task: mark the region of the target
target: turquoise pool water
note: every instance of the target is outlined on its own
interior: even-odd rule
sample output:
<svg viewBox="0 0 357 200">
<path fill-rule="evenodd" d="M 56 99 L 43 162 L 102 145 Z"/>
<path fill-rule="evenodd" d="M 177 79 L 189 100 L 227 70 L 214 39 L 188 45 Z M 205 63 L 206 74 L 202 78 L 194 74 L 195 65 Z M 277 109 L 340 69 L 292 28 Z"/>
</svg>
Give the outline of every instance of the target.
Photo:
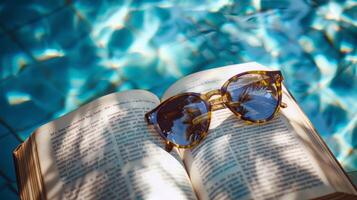
<svg viewBox="0 0 357 200">
<path fill-rule="evenodd" d="M 265 65 L 281 69 L 286 79 L 285 83 L 291 91 L 342 165 L 348 172 L 357 170 L 357 61 L 357 5 L 356 1 L 294 0 L 251 0 L 234 2 L 229 0 L 201 1 L 109 1 L 20 1 L 9 0 L 0 2 L 0 156 L 0 194 L 5 198 L 11 199 L 16 197 L 16 184 L 11 155 L 12 150 L 38 126 L 73 110 L 85 103 L 105 94 L 136 88 L 147 89 L 159 95 L 171 84 L 178 79 L 190 73 L 210 68 L 236 63 L 255 61 Z"/>
</svg>

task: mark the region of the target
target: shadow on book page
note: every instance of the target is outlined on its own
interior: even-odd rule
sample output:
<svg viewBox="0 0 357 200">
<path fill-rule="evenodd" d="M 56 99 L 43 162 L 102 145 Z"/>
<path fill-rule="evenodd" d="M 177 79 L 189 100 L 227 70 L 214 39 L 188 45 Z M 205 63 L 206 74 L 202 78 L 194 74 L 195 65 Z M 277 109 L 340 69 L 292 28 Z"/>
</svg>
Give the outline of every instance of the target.
<svg viewBox="0 0 357 200">
<path fill-rule="evenodd" d="M 201 199 L 218 199 L 222 198 L 233 199 L 241 199 L 252 198 L 256 199 L 267 198 L 300 199 L 308 199 L 326 195 L 334 192 L 336 188 L 343 192 L 346 184 L 341 177 L 345 175 L 333 163 L 328 155 L 318 142 L 314 130 L 301 115 L 295 104 L 291 103 L 291 99 L 285 100 L 288 104 L 288 108 L 283 110 L 276 118 L 269 122 L 257 125 L 247 124 L 227 110 L 220 110 L 212 113 L 212 119 L 210 129 L 206 139 L 195 148 L 191 150 L 183 150 L 185 162 L 194 187 L 198 192 Z"/>
<path fill-rule="evenodd" d="M 102 99 L 100 104 L 92 104 L 47 126 L 40 129 L 37 134 L 37 140 L 39 152 L 39 158 L 43 160 L 41 165 L 48 198 L 53 199 L 75 199 L 80 197 L 86 199 L 125 199 L 129 198 L 136 199 L 155 199 L 159 198 L 194 199 L 195 195 L 186 172 L 181 161 L 177 155 L 167 153 L 163 148 L 164 144 L 158 135 L 151 134 L 144 120 L 144 114 L 158 103 L 156 99 L 143 92 L 137 92 L 119 94 L 115 101 L 106 101 Z M 45 133 L 50 130 L 50 134 Z"/>
</svg>

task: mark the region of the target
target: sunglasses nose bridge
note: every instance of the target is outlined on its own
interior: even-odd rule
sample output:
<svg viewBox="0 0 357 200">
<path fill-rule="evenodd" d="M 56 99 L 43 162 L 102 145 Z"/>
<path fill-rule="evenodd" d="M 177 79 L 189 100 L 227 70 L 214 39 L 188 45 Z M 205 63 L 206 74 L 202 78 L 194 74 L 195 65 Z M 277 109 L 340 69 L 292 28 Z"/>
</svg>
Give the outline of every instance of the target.
<svg viewBox="0 0 357 200">
<path fill-rule="evenodd" d="M 221 95 L 221 97 L 214 99 L 210 100 L 209 102 L 211 105 L 211 111 L 214 111 L 219 110 L 225 108 L 225 104 L 224 103 L 225 101 L 223 97 Z"/>
<path fill-rule="evenodd" d="M 225 103 L 224 105 L 225 99 L 225 97 L 221 96 L 221 91 L 220 89 L 216 89 L 208 92 L 204 94 L 203 93 L 203 98 L 207 101 L 208 101 L 211 106 L 211 111 L 213 111 L 225 108 Z M 210 99 L 214 96 L 219 96 L 218 98 Z"/>
</svg>

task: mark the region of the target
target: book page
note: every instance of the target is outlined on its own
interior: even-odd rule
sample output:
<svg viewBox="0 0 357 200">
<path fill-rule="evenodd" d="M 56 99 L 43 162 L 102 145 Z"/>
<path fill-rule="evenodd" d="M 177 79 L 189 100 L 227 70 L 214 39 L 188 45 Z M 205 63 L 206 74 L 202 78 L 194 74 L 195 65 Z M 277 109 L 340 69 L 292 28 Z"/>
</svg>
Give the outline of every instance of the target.
<svg viewBox="0 0 357 200">
<path fill-rule="evenodd" d="M 337 188 L 346 193 L 354 193 L 354 188 L 344 177 L 343 173 L 327 154 L 321 150 L 319 144 L 315 144 L 311 137 L 312 128 L 306 125 L 306 121 L 299 112 L 296 103 L 284 88 L 283 101 L 289 106 L 281 110 L 277 117 L 269 122 L 257 125 L 248 124 L 238 118 L 228 109 L 219 110 L 213 112 L 209 131 L 207 137 L 196 148 L 181 151 L 185 164 L 193 185 L 200 199 L 308 199 L 318 197 L 335 192 Z M 166 99 L 173 95 L 185 92 L 192 92 L 203 93 L 220 88 L 229 78 L 244 71 L 259 70 L 270 70 L 265 67 L 256 63 L 248 63 L 209 70 L 191 75 L 180 80 L 168 89 L 162 99 Z"/>
<path fill-rule="evenodd" d="M 189 178 L 176 152 L 168 153 L 164 150 L 164 141 L 148 127 L 144 119 L 144 114 L 159 104 L 158 98 L 149 92 L 138 90 L 124 92 L 108 95 L 90 103 L 71 113 L 55 121 L 40 127 L 36 132 L 36 140 L 41 169 L 48 199 L 156 199 L 160 198 L 171 199 L 196 199 Z"/>
</svg>

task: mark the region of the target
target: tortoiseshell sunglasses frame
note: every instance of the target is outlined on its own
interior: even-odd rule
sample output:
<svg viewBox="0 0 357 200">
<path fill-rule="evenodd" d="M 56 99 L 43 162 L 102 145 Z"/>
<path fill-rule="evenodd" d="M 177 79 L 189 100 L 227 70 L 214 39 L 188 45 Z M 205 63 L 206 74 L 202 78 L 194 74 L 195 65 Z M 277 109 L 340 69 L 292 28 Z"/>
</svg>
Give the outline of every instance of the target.
<svg viewBox="0 0 357 200">
<path fill-rule="evenodd" d="M 191 92 L 183 93 L 175 95 L 167 99 L 155 108 L 145 114 L 145 118 L 148 125 L 152 125 L 159 134 L 165 141 L 166 145 L 166 150 L 170 152 L 173 147 L 182 148 L 192 148 L 198 144 L 207 136 L 211 119 L 211 113 L 214 111 L 226 108 L 230 109 L 239 119 L 241 119 L 250 124 L 258 124 L 266 122 L 274 118 L 274 116 L 280 111 L 280 107 L 284 108 L 288 105 L 282 102 L 282 85 L 283 77 L 280 71 L 260 71 L 257 70 L 253 71 L 248 71 L 235 75 L 227 80 L 220 89 L 214 90 L 208 92 L 203 94 Z M 205 113 L 208 121 L 208 125 L 205 131 L 201 135 L 201 139 L 196 141 L 188 145 L 180 145 L 172 142 L 168 140 L 161 130 L 158 123 L 157 118 L 157 114 L 160 109 L 166 105 L 164 104 L 182 96 L 195 96 L 200 98 L 205 104 L 209 112 Z M 272 115 L 263 120 L 252 120 L 245 117 L 229 105 L 229 100 L 227 88 L 232 81 L 236 81 L 240 77 L 248 74 L 265 75 L 269 77 L 269 84 L 271 85 L 275 84 L 278 97 L 278 101 L 275 110 Z M 220 94 L 220 98 L 217 98 L 210 101 L 211 97 L 215 96 Z"/>
</svg>

